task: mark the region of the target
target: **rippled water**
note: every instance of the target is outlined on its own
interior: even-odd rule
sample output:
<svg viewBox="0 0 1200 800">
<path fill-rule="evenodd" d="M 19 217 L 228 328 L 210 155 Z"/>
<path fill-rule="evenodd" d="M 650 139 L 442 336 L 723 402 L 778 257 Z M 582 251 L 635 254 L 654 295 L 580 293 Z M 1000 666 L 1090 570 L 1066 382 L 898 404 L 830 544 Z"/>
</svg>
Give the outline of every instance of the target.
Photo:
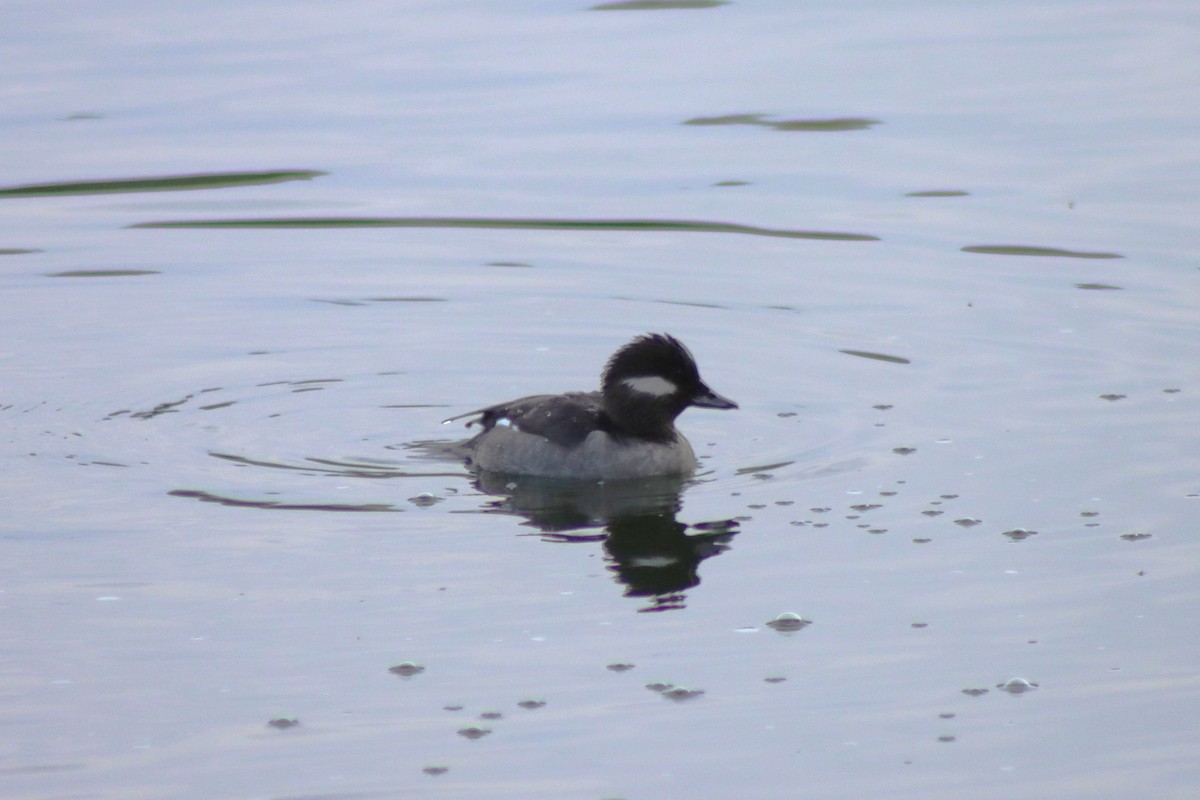
<svg viewBox="0 0 1200 800">
<path fill-rule="evenodd" d="M 253 2 L 220 10 L 123 1 L 94 7 L 18 3 L 6 13 L 0 247 L 4 521 L 0 523 L 0 793 L 5 797 L 764 797 L 1190 798 L 1200 789 L 1193 730 L 1200 699 L 1192 619 L 1200 606 L 1196 212 L 1197 23 L 1190 5 L 1077 2 L 996 6 L 757 3 L 456 4 L 352 2 L 333 7 Z M 711 386 L 740 403 L 738 412 L 688 411 L 679 421 L 704 462 L 696 481 L 579 488 L 544 482 L 474 481 L 444 449 L 467 432 L 441 419 L 521 394 L 593 387 L 608 353 L 637 333 L 664 329 L 686 341 Z"/>
</svg>

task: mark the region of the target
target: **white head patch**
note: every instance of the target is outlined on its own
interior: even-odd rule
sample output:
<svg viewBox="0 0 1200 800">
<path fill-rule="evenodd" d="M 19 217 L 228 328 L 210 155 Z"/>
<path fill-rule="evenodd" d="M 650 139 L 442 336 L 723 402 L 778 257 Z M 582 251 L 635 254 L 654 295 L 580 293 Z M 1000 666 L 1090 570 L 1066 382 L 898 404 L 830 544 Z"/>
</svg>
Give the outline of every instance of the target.
<svg viewBox="0 0 1200 800">
<path fill-rule="evenodd" d="M 657 397 L 667 396 L 675 393 L 679 390 L 676 384 L 660 376 L 638 376 L 640 377 L 624 378 L 621 383 L 636 392 Z"/>
</svg>

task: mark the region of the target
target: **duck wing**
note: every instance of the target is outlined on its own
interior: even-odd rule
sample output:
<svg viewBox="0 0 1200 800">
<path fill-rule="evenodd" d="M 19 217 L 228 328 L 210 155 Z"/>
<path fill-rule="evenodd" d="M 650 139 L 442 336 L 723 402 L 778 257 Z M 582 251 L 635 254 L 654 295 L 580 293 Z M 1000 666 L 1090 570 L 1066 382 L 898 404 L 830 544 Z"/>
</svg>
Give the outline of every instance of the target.
<svg viewBox="0 0 1200 800">
<path fill-rule="evenodd" d="M 556 444 L 569 447 L 580 443 L 595 429 L 606 427 L 601 394 L 597 392 L 575 392 L 557 395 L 538 395 L 521 398 L 452 417 L 443 422 L 449 422 L 467 418 L 466 427 L 479 423 L 485 433 L 498 425 L 509 426 L 521 432 L 540 436 Z"/>
</svg>

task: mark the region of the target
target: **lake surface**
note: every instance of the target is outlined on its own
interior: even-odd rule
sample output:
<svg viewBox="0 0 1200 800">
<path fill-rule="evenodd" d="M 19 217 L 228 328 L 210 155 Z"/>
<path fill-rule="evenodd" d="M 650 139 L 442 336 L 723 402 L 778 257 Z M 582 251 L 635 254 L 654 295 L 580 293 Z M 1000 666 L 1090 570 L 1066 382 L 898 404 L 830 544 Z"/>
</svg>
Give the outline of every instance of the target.
<svg viewBox="0 0 1200 800">
<path fill-rule="evenodd" d="M 740 3 L 243 3 L 238 5 L 9 3 L 1 31 L 0 420 L 4 430 L 0 575 L 0 794 L 6 798 L 960 798 L 1194 798 L 1200 790 L 1200 635 L 1200 299 L 1199 218 L 1200 22 L 1191 3 L 814 4 Z M 669 331 L 690 345 L 709 384 L 741 409 L 687 412 L 679 421 L 704 463 L 693 482 L 588 488 L 477 480 L 440 449 L 468 433 L 442 419 L 521 394 L 591 388 L 611 351 L 642 331 Z"/>
</svg>

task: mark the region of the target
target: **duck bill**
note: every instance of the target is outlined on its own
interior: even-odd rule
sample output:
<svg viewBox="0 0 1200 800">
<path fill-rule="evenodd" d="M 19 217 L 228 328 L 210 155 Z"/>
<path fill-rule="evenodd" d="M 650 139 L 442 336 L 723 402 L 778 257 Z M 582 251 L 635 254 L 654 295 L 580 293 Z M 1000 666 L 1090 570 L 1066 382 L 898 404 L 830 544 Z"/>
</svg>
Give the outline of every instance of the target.
<svg viewBox="0 0 1200 800">
<path fill-rule="evenodd" d="M 703 386 L 703 392 L 692 400 L 691 405 L 702 408 L 723 409 L 735 409 L 739 406 L 734 402 L 713 391 L 706 386 Z"/>
</svg>

